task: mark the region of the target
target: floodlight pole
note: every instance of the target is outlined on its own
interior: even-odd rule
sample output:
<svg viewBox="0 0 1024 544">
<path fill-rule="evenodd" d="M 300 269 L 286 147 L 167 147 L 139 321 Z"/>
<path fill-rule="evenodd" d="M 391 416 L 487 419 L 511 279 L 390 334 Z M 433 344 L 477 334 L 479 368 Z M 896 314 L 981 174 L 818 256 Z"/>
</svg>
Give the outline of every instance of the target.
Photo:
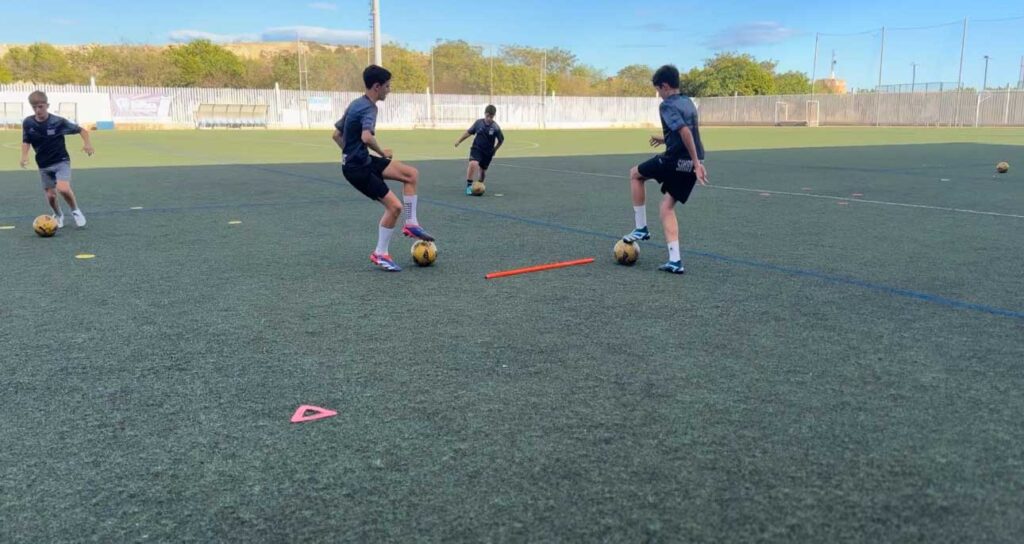
<svg viewBox="0 0 1024 544">
<path fill-rule="evenodd" d="M 820 33 L 815 33 L 815 41 L 813 59 L 812 66 L 811 83 L 810 81 L 811 89 L 811 93 L 812 100 L 815 93 L 815 87 L 816 69 L 818 56 Z"/>
<path fill-rule="evenodd" d="M 987 88 L 987 76 L 990 57 L 988 54 L 983 56 L 985 62 L 984 71 L 983 82 L 983 86 L 981 90 L 984 92 Z"/>
<path fill-rule="evenodd" d="M 958 77 L 957 102 L 954 122 L 954 126 L 959 126 L 960 121 L 961 101 L 962 91 L 964 54 L 965 48 L 968 25 L 968 18 L 965 17 L 963 23 L 960 59 Z"/>
<path fill-rule="evenodd" d="M 880 114 L 881 92 L 884 59 L 885 41 L 885 29 L 884 25 L 881 29 L 881 35 L 880 54 L 879 65 L 878 82 L 876 88 L 876 126 L 880 126 Z"/>
<path fill-rule="evenodd" d="M 382 64 L 382 50 L 380 26 L 380 21 L 379 0 L 371 0 L 372 26 L 372 31 L 374 51 L 374 64 L 381 66 Z"/>
</svg>

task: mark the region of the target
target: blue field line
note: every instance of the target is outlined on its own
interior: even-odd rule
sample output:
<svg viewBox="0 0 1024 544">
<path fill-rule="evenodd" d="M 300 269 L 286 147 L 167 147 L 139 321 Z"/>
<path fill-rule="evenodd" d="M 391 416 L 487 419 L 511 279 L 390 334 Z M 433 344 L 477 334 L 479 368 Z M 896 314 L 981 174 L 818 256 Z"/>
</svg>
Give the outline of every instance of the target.
<svg viewBox="0 0 1024 544">
<path fill-rule="evenodd" d="M 927 302 L 956 309 L 968 310 L 1001 317 L 1007 317 L 1024 321 L 1024 312 L 968 302 L 914 290 L 889 286 L 855 278 L 851 278 L 818 271 L 777 265 L 760 261 L 726 256 L 711 252 L 692 250 L 683 250 L 685 254 L 698 256 L 728 263 L 777 272 L 793 276 L 818 279 L 825 282 L 862 288 L 895 296 Z M 420 201 L 441 207 L 504 219 L 561 231 L 613 240 L 621 237 L 597 231 L 567 226 L 547 221 L 534 219 L 498 212 L 494 212 L 421 197 Z M 304 174 L 257 165 L 240 164 L 239 166 L 309 181 L 351 188 L 349 184 L 333 179 Z M 661 246 L 656 242 L 644 242 L 644 246 Z"/>
<path fill-rule="evenodd" d="M 841 276 L 813 270 L 782 266 L 754 260 L 732 257 L 711 252 L 696 250 L 682 250 L 685 255 L 697 256 L 728 263 L 777 272 L 793 276 L 812 278 L 834 284 L 854 286 L 895 296 L 919 300 L 958 309 L 970 310 L 997 316 L 1024 320 L 1024 312 L 1017 311 L 959 300 L 914 290 L 889 286 L 855 278 Z M 546 221 L 527 218 L 499 212 L 488 211 L 431 199 L 420 198 L 420 202 L 425 202 L 442 207 L 500 218 L 572 233 L 592 236 L 617 241 L 621 237 L 597 231 L 572 227 Z M 640 243 L 649 247 L 664 247 L 662 243 L 650 241 Z"/>
<path fill-rule="evenodd" d="M 793 276 L 812 278 L 830 283 L 858 287 L 895 296 L 919 300 L 952 308 L 974 311 L 1002 317 L 1024 320 L 1024 312 L 968 302 L 914 290 L 889 286 L 855 278 L 846 277 L 813 270 L 782 266 L 764 262 L 727 256 L 711 252 L 692 250 L 683 250 L 685 254 L 698 256 L 723 262 L 782 273 Z M 504 219 L 561 231 L 613 240 L 621 237 L 597 231 L 567 226 L 552 222 L 486 210 L 420 197 L 419 201 L 446 208 Z M 257 168 L 264 171 L 343 186 L 348 184 L 322 178 L 263 167 Z M 644 242 L 645 246 L 662 246 L 656 242 Z"/>
</svg>

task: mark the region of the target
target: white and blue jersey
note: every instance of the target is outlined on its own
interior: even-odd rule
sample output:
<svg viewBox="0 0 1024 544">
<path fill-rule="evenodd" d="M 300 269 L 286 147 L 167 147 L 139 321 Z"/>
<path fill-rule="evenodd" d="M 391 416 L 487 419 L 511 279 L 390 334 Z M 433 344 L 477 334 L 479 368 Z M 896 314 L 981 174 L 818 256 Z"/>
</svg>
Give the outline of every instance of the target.
<svg viewBox="0 0 1024 544">
<path fill-rule="evenodd" d="M 367 129 L 374 135 L 378 109 L 374 102 L 364 95 L 351 102 L 343 116 L 334 126 L 343 134 L 343 155 L 342 162 L 343 166 L 356 167 L 369 165 L 371 160 L 367 146 L 362 140 L 362 132 Z"/>
<path fill-rule="evenodd" d="M 467 134 L 475 135 L 471 148 L 487 154 L 493 154 L 495 149 L 496 142 L 503 143 L 504 137 L 499 125 L 493 121 L 489 123 L 484 119 L 479 119 L 467 130 Z"/>
<path fill-rule="evenodd" d="M 704 160 L 704 150 L 700 136 L 699 130 L 698 113 L 696 107 L 691 99 L 677 94 L 664 99 L 659 107 L 660 117 L 666 146 L 666 150 L 663 155 L 666 159 L 677 160 L 693 160 L 685 146 L 679 131 L 684 126 L 688 127 L 693 136 L 696 151 L 698 155 L 697 159 Z"/>
<path fill-rule="evenodd" d="M 50 113 L 46 120 L 40 122 L 32 115 L 23 120 L 23 142 L 31 145 L 35 151 L 35 159 L 39 168 L 43 169 L 58 164 L 71 161 L 65 142 L 65 135 L 81 134 L 81 127 L 66 119 Z"/>
</svg>

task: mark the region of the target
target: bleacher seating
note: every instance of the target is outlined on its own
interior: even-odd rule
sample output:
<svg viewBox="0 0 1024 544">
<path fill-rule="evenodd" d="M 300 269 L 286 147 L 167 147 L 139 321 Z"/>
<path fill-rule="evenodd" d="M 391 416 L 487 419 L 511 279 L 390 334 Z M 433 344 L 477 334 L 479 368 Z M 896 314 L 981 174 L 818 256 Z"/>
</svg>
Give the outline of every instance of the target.
<svg viewBox="0 0 1024 544">
<path fill-rule="evenodd" d="M 267 128 L 269 121 L 269 105 L 217 104 L 200 104 L 195 115 L 197 128 L 254 128 L 258 127 Z"/>
</svg>

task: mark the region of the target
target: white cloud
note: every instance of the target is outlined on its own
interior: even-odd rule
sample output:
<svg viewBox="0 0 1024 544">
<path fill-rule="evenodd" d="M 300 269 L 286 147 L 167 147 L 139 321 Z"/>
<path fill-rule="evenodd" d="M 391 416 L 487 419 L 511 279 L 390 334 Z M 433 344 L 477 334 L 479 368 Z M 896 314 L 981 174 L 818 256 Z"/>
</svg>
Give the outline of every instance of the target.
<svg viewBox="0 0 1024 544">
<path fill-rule="evenodd" d="M 776 22 L 765 21 L 741 24 L 725 28 L 712 35 L 705 41 L 705 45 L 713 49 L 727 49 L 780 43 L 801 33 L 797 30 L 785 27 Z"/>
<path fill-rule="evenodd" d="M 369 34 L 368 30 L 335 29 L 322 27 L 308 26 L 285 26 L 269 28 L 263 31 L 260 38 L 265 41 L 277 41 L 301 39 L 333 44 L 342 44 L 365 45 Z"/>
<path fill-rule="evenodd" d="M 329 11 L 337 11 L 338 9 L 337 5 L 332 3 L 326 2 L 314 2 L 307 5 L 309 8 L 318 10 Z"/>
<path fill-rule="evenodd" d="M 202 39 L 209 40 L 216 43 L 225 43 L 245 41 L 259 41 L 259 36 L 255 34 L 221 34 L 197 30 L 185 29 L 170 31 L 169 36 L 171 41 L 179 43 Z"/>
<path fill-rule="evenodd" d="M 217 43 L 273 41 L 293 41 L 299 39 L 337 45 L 365 45 L 369 37 L 369 30 L 338 29 L 322 27 L 297 25 L 293 26 L 270 27 L 258 33 L 222 34 L 199 30 L 189 29 L 176 30 L 169 33 L 170 40 L 179 43 L 200 39 L 205 39 Z M 391 37 L 387 35 L 382 35 L 382 42 L 391 41 Z"/>
</svg>

